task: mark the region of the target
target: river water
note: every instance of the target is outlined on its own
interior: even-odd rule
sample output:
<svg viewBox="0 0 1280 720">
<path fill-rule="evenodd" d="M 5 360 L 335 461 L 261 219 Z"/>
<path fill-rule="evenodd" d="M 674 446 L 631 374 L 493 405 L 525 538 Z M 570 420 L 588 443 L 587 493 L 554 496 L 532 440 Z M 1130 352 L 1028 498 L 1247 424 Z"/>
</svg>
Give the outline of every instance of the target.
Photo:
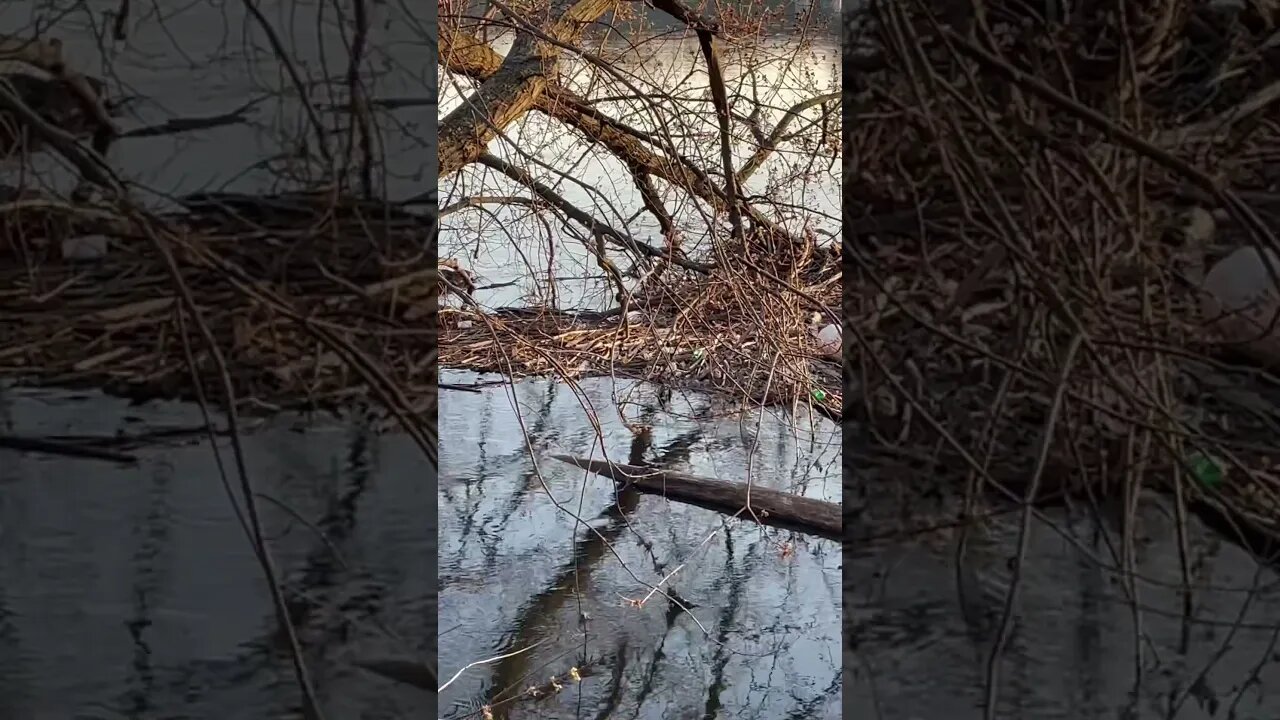
<svg viewBox="0 0 1280 720">
<path fill-rule="evenodd" d="M 253 192 L 269 189 L 285 177 L 301 174 L 299 152 L 315 157 L 315 138 L 292 80 L 275 56 L 264 32 L 248 16 L 241 2 L 132 3 L 125 41 L 112 38 L 113 15 L 123 4 L 117 0 L 17 0 L 0 4 L 0 32 L 29 38 L 38 21 L 46 36 L 63 40 L 65 60 L 77 70 L 105 78 L 112 96 L 134 98 L 118 122 L 123 132 L 179 118 L 201 118 L 229 113 L 255 100 L 242 123 L 174 135 L 123 139 L 114 144 L 108 158 L 121 176 L 137 185 L 139 199 L 163 208 L 170 197 L 211 189 Z M 348 118 L 329 104 L 343 102 L 351 28 L 350 7 L 340 20 L 333 4 L 319 0 L 291 0 L 286 3 L 259 3 L 306 87 L 332 147 L 340 148 Z M 435 100 L 436 67 L 425 60 L 435 56 L 435 6 L 403 2 L 367 3 L 372 27 L 362 76 L 370 98 Z M 390 199 L 406 199 L 435 188 L 435 105 L 422 105 L 375 113 L 377 137 L 375 181 Z M 75 183 L 57 158 L 39 155 L 25 168 L 10 166 L 6 182 L 66 190 Z"/>
<path fill-rule="evenodd" d="M 0 717 L 45 720 L 77 718 L 297 718 L 298 689 L 260 568 L 224 490 L 208 442 L 143 446 L 136 467 L 99 462 L 0 453 Z M 430 696 L 369 674 L 353 663 L 389 659 L 429 661 L 434 632 L 435 524 L 426 459 L 407 437 L 378 436 L 357 425 L 308 426 L 304 431 L 283 420 L 245 435 L 245 447 L 268 538 L 324 708 L 335 718 L 421 718 Z M 2 432 L 23 435 L 115 435 L 200 426 L 199 411 L 184 405 L 128 406 L 124 402 L 93 395 L 7 390 L 0 398 Z M 229 462 L 229 443 L 218 445 Z"/>
<path fill-rule="evenodd" d="M 1167 501 L 1148 496 L 1137 513 L 1134 587 L 1122 581 L 1116 553 L 1121 546 L 1113 514 L 1105 512 L 1101 521 L 1088 512 L 1051 511 L 1033 523 L 1010 639 L 1001 657 L 996 718 L 1138 718 L 1263 720 L 1280 716 L 1280 622 L 1280 576 L 1259 566 L 1248 554 L 1192 521 L 1188 530 L 1189 563 L 1195 588 L 1189 612 L 1184 609 L 1180 558 L 1173 509 Z M 903 720 L 966 720 L 983 717 L 987 671 L 1011 577 L 1009 563 L 1017 554 L 1017 512 L 1000 520 L 990 532 L 976 533 L 958 573 L 954 535 L 916 534 L 901 542 L 850 542 L 847 577 L 851 595 L 845 598 L 851 645 L 844 661 L 849 708 L 846 716 Z M 888 515 L 890 503 L 881 503 L 881 517 Z"/>
<path fill-rule="evenodd" d="M 738 480 L 835 501 L 840 493 L 839 428 L 824 420 L 803 429 L 777 416 L 738 422 L 731 404 L 693 394 L 664 399 L 650 386 L 600 379 L 581 383 L 581 396 L 565 384 L 535 381 L 487 388 L 478 393 L 447 391 L 441 395 L 440 566 L 440 670 L 443 683 L 468 664 L 523 650 L 520 654 L 466 670 L 440 696 L 441 718 L 463 717 L 489 703 L 496 718 L 840 718 L 840 549 L 837 543 L 733 521 L 726 528 L 724 515 L 656 497 L 625 493 L 616 497 L 610 483 L 549 458 L 556 453 L 650 462 L 696 474 Z M 651 442 L 643 442 L 623 427 L 615 409 L 621 399 L 630 419 L 653 425 Z M 548 697 L 503 702 L 532 686 L 545 686 L 554 675 L 564 688 Z M 666 588 L 692 608 L 687 613 L 659 594 L 636 607 L 652 585 L 670 574 Z M 445 381 L 473 382 L 470 374 L 447 373 Z M 581 684 L 567 677 L 573 667 L 580 669 Z M 601 429 L 597 432 L 586 408 L 592 408 Z"/>
</svg>

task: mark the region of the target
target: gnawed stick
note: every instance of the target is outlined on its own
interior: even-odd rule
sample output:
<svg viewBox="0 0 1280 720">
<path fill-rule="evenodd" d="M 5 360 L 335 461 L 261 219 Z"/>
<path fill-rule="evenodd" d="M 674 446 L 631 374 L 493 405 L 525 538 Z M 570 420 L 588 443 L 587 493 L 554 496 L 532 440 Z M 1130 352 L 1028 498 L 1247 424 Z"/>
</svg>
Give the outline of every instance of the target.
<svg viewBox="0 0 1280 720">
<path fill-rule="evenodd" d="M 745 510 L 749 497 L 751 509 L 761 523 L 798 531 L 838 541 L 843 537 L 841 505 L 753 485 L 699 477 L 675 471 L 619 464 L 564 455 L 552 455 L 555 459 L 612 479 L 616 482 L 632 485 L 642 492 L 662 495 L 667 498 L 728 514 L 751 519 L 751 512 Z"/>
</svg>

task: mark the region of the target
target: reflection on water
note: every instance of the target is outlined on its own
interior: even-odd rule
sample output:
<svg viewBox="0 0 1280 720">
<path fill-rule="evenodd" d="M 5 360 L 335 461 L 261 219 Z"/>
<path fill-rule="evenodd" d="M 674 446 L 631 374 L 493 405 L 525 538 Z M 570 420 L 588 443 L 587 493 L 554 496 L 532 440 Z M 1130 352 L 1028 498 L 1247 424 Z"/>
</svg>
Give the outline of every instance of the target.
<svg viewBox="0 0 1280 720">
<path fill-rule="evenodd" d="M 838 428 L 823 420 L 810 430 L 790 428 L 776 418 L 742 424 L 726 413 L 727 404 L 695 395 L 662 398 L 652 387 L 600 379 L 582 383 L 582 399 L 563 384 L 538 382 L 488 388 L 481 393 L 445 392 L 441 398 L 440 563 L 440 669 L 443 681 L 468 663 L 534 647 L 515 656 L 466 670 L 440 697 L 441 717 L 462 717 L 490 702 L 495 718 L 840 718 L 840 552 L 834 542 L 732 522 L 711 511 L 628 492 L 615 495 L 610 483 L 548 458 L 555 453 L 604 456 L 621 461 L 646 461 L 703 475 L 742 481 L 750 473 L 756 483 L 831 500 L 840 492 Z M 651 436 L 628 432 L 617 417 L 615 387 L 631 419 L 654 426 Z M 549 697 L 509 699 L 532 686 L 545 689 L 553 675 L 565 688 Z M 658 594 L 636 607 L 652 585 L 669 574 L 665 588 L 691 612 Z M 603 442 L 583 409 L 583 402 L 598 414 Z M 575 666 L 584 678 L 579 684 L 566 677 Z M 466 383 L 471 376 L 458 372 L 445 380 Z M 521 437 L 527 431 L 533 458 Z"/>
<path fill-rule="evenodd" d="M 1271 690 L 1280 685 L 1280 576 L 1262 569 L 1240 550 L 1191 522 L 1188 561 L 1196 588 L 1188 620 L 1183 604 L 1181 563 L 1172 507 L 1153 498 L 1138 512 L 1135 568 L 1140 577 L 1133 596 L 1115 571 L 1121 541 L 1112 524 L 1105 531 L 1086 513 L 1050 512 L 1047 522 L 1034 522 L 1012 633 L 1000 665 L 999 718 L 1083 720 L 1095 718 L 1258 719 L 1280 717 L 1280 698 Z M 986 671 L 1011 575 L 1007 565 L 1017 553 L 1016 514 L 974 538 L 957 574 L 955 537 L 913 539 L 899 543 L 853 543 L 847 571 L 852 595 L 846 599 L 852 647 L 844 662 L 851 709 L 847 717 L 899 720 L 971 720 L 983 717 Z"/>
<path fill-rule="evenodd" d="M 612 302 L 606 283 L 586 251 L 581 229 L 531 212 L 525 205 L 490 205 L 454 212 L 441 220 L 441 253 L 463 257 L 482 278 L 481 285 L 504 285 L 475 294 L 479 303 L 492 306 L 517 305 L 528 296 L 558 300 L 562 307 L 602 308 Z M 683 157 L 716 175 L 720 167 L 717 120 L 709 98 L 705 64 L 695 39 L 668 36 L 637 41 L 637 50 L 622 53 L 622 46 L 601 50 L 627 79 L 625 83 L 586 63 L 567 64 L 566 83 L 582 95 L 596 100 L 594 108 L 639 130 L 669 140 Z M 527 169 L 578 207 L 636 239 L 661 248 L 665 242 L 656 219 L 646 209 L 626 166 L 612 155 L 591 146 L 544 115 L 531 112 L 507 128 L 505 138 L 490 144 L 493 153 Z M 748 45 L 725 44 L 721 51 L 731 105 L 740 118 L 733 124 L 735 167 L 741 168 L 759 145 L 746 119 L 753 114 L 767 134 L 795 104 L 840 89 L 838 45 L 820 32 L 811 42 L 774 37 Z M 834 237 L 839 225 L 840 168 L 829 156 L 812 157 L 824 140 L 838 149 L 838 113 L 827 119 L 830 132 L 813 131 L 800 141 L 786 143 L 743 185 L 743 192 L 758 196 L 756 204 L 767 216 L 797 234 L 807 227 L 822 237 Z M 471 195 L 527 197 L 529 191 L 477 164 L 442 180 L 441 207 Z M 683 235 L 684 249 L 695 257 L 707 253 L 707 208 L 660 179 L 655 183 Z M 441 117 L 459 105 L 474 86 L 457 78 L 442 76 Z M 638 92 L 661 100 L 661 112 L 631 99 Z M 803 111 L 804 122 L 819 122 L 823 116 L 818 107 Z M 557 277 L 556 298 L 547 296 L 548 273 Z M 631 262 L 617 254 L 612 258 L 624 272 Z M 495 44 L 499 52 L 506 52 L 510 40 Z M 790 130 L 807 127 L 799 121 Z"/>
<path fill-rule="evenodd" d="M 137 468 L 0 453 L 0 718 L 297 718 L 297 686 L 260 569 L 222 487 L 211 449 L 203 444 L 141 450 Z M 332 718 L 422 718 L 431 698 L 355 668 L 356 661 L 403 658 L 429 661 L 434 631 L 435 533 L 427 465 L 419 449 L 404 437 L 378 436 L 358 425 L 292 431 L 277 424 L 245 438 L 250 470 L 261 493 L 264 520 L 322 705 Z M 123 3 L 118 0 L 12 0 L 0 4 L 0 31 L 26 37 L 39 30 L 61 39 L 71 66 L 106 78 L 112 93 L 134 97 L 121 129 L 227 113 L 258 98 L 245 123 L 177 135 L 119 140 L 108 157 L 124 178 L 166 196 L 213 189 L 262 190 L 299 165 L 303 149 L 315 153 L 315 138 L 292 83 L 240 2 Z M 349 121 L 329 104 L 344 99 L 343 88 L 329 80 L 347 74 L 350 12 L 319 0 L 257 4 L 277 31 L 336 149 Z M 366 85 L 373 98 L 427 98 L 434 92 L 434 67 L 421 59 L 434 49 L 434 5 L 366 2 L 371 18 Z M 198 426 L 196 410 L 177 406 L 126 407 L 113 399 L 11 392 L 0 397 L 0 411 L 9 431 L 22 434 L 142 432 L 155 425 Z M 419 106 L 378 115 L 387 196 L 402 199 L 434 188 L 434 107 Z M 75 182 L 56 157 L 42 154 L 24 168 L 6 167 L 0 182 L 67 190 Z M 112 39 L 112 14 L 128 7 L 127 40 Z"/>
<path fill-rule="evenodd" d="M 141 462 L 136 468 L 0 452 L 0 718 L 64 720 L 71 718 L 299 718 L 297 686 L 261 571 L 225 493 L 207 443 L 139 450 Z M 246 436 L 249 470 L 260 494 L 264 523 L 314 681 L 330 718 L 421 718 L 430 697 L 358 670 L 352 662 L 393 658 L 428 660 L 434 628 L 435 530 L 424 457 L 408 438 L 376 436 L 357 425 L 302 432 L 276 425 Z M 181 405 L 130 407 L 102 397 L 76 399 L 64 394 L 8 391 L 0 405 L 0 425 L 13 434 L 137 434 L 156 427 L 198 427 L 199 412 Z"/>
<path fill-rule="evenodd" d="M 131 3 L 126 41 L 113 40 L 109 20 L 123 5 L 119 0 L 8 0 L 0 5 L 0 32 L 29 36 L 38 17 L 43 31 L 64 41 L 64 55 L 76 69 L 106 78 L 111 93 L 134 98 L 119 125 L 124 131 L 177 118 L 206 117 L 230 112 L 257 98 L 263 101 L 246 113 L 248 123 L 169 136 L 122 139 L 111 150 L 109 160 L 125 178 L 161 194 L 175 196 L 214 188 L 253 192 L 272 186 L 278 173 L 298 170 L 300 150 L 315 154 L 315 139 L 293 85 L 241 2 Z M 322 122 L 333 134 L 329 141 L 338 148 L 348 124 L 345 113 L 328 109 L 329 104 L 343 101 L 352 21 L 318 0 L 292 0 L 286 3 L 259 3 L 307 87 Z M 434 53 L 435 6 L 397 3 L 366 3 L 371 27 L 365 74 L 366 90 L 372 98 L 423 98 L 433 95 L 435 68 L 422 62 L 424 52 Z M 380 165 L 385 165 L 386 196 L 396 200 L 422 193 L 434 185 L 435 153 L 434 106 L 419 106 L 377 114 Z M 36 156 L 24 179 L 29 186 L 52 186 L 66 191 L 75 182 L 55 157 Z"/>
</svg>

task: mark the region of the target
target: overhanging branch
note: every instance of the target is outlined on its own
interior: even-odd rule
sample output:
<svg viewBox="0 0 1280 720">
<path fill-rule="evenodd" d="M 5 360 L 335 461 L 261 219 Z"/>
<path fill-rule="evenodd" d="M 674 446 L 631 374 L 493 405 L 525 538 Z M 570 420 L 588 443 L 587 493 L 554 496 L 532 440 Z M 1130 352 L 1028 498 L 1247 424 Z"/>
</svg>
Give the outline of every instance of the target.
<svg viewBox="0 0 1280 720">
<path fill-rule="evenodd" d="M 482 82 L 477 91 L 443 119 L 439 129 L 439 177 L 444 177 L 477 160 L 498 133 L 535 106 L 557 71 L 560 51 L 548 43 L 542 41 L 532 32 L 523 30 L 518 33 L 511 50 L 498 68 Z M 541 22 L 534 23 L 543 33 L 561 42 L 573 42 L 579 37 L 584 27 L 602 16 L 612 4 L 612 0 L 556 0 L 545 12 Z M 459 46 L 456 35 L 443 31 L 440 46 L 441 62 L 448 61 L 447 47 L 454 56 L 474 57 L 482 62 L 490 62 L 488 56 L 469 45 Z"/>
</svg>

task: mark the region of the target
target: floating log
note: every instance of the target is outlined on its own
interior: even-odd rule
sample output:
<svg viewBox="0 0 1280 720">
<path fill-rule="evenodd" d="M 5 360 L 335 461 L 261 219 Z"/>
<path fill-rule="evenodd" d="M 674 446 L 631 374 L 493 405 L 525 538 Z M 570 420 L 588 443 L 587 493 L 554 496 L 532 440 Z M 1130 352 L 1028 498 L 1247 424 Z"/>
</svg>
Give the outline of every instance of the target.
<svg viewBox="0 0 1280 720">
<path fill-rule="evenodd" d="M 305 190 L 263 195 L 228 192 L 198 192 L 179 198 L 180 204 L 191 213 L 191 222 L 238 231 L 248 231 L 260 229 L 294 230 L 314 227 L 323 219 L 342 226 L 354 224 L 365 230 L 372 223 L 384 228 L 425 232 L 429 226 L 429 218 L 424 215 L 408 212 L 391 203 L 336 194 L 328 186 Z"/>
<path fill-rule="evenodd" d="M 137 457 L 128 454 L 72 443 L 32 437 L 0 436 L 0 448 L 22 452 L 33 452 L 72 458 L 91 459 L 128 464 L 137 463 Z"/>
<path fill-rule="evenodd" d="M 356 661 L 355 665 L 365 670 L 400 683 L 432 692 L 437 692 L 437 677 L 435 671 L 426 664 L 407 660 L 391 659 Z"/>
<path fill-rule="evenodd" d="M 838 541 L 842 539 L 842 512 L 839 504 L 747 484 L 699 477 L 675 471 L 606 462 L 564 455 L 552 455 L 555 459 L 612 479 L 616 482 L 633 485 L 638 490 L 731 515 L 739 514 L 748 520 L 753 516 L 745 510 L 749 494 L 751 509 L 763 524 L 794 530 Z"/>
</svg>

